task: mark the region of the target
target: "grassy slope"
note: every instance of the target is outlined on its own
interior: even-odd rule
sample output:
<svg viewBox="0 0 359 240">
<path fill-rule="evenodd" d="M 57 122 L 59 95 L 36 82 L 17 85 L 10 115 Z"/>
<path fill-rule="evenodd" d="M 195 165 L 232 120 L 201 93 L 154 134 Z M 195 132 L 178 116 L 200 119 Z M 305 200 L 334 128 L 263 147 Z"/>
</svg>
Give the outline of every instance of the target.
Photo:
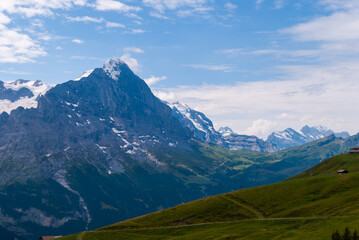
<svg viewBox="0 0 359 240">
<path fill-rule="evenodd" d="M 82 233 L 61 238 L 61 240 L 75 240 L 79 239 L 88 240 L 118 240 L 127 239 L 136 240 L 151 239 L 149 240 L 166 239 L 189 240 L 208 239 L 227 240 L 234 239 L 253 240 L 258 239 L 262 240 L 273 239 L 279 240 L 284 239 L 302 240 L 304 239 L 319 240 L 324 239 L 329 240 L 333 229 L 340 229 L 341 231 L 346 227 L 353 229 L 359 226 L 359 217 L 355 216 L 349 217 L 325 218 L 289 219 L 250 220 L 239 221 L 235 221 L 224 223 L 212 223 L 200 225 L 193 225 L 165 228 L 124 229 L 119 231 L 99 231 Z"/>
<path fill-rule="evenodd" d="M 86 233 L 81 239 L 119 239 L 123 238 L 142 239 L 225 239 L 328 239 L 333 230 L 343 228 L 347 226 L 354 228 L 359 226 L 359 175 L 359 155 L 340 155 L 326 161 L 299 175 L 289 180 L 265 186 L 241 190 L 230 193 L 215 196 L 195 201 L 175 207 L 122 222 L 91 232 Z M 335 172 L 341 168 L 346 168 L 351 172 L 347 175 L 337 176 Z M 70 236 L 64 239 L 77 239 L 77 236 Z"/>
</svg>

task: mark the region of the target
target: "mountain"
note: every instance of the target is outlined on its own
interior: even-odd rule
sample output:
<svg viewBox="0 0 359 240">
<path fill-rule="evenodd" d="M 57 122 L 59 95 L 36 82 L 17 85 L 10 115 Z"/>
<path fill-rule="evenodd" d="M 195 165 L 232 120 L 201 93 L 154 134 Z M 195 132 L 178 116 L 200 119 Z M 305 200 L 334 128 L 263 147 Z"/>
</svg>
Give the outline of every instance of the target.
<svg viewBox="0 0 359 240">
<path fill-rule="evenodd" d="M 79 233 L 62 239 L 74 240 L 84 236 L 90 239 L 109 239 L 115 236 L 119 239 L 123 238 L 136 239 L 167 239 L 171 238 L 192 239 L 292 239 L 331 239 L 331 234 L 337 230 L 343 232 L 346 227 L 353 231 L 359 225 L 359 215 L 357 210 L 359 206 L 357 199 L 359 195 L 359 154 L 347 155 L 335 156 L 292 178 L 279 183 L 237 191 L 209 197 L 157 212 L 104 227 L 93 232 Z M 343 176 L 337 174 L 338 169 L 347 169 L 350 173 Z"/>
<path fill-rule="evenodd" d="M 321 126 L 314 127 L 310 127 L 306 125 L 299 132 L 291 128 L 288 128 L 282 131 L 278 131 L 274 132 L 267 137 L 267 142 L 271 143 L 277 146 L 280 150 L 299 145 L 323 138 L 332 134 L 335 134 L 337 137 L 346 138 L 350 136 L 348 132 L 335 133 L 331 130 Z"/>
<path fill-rule="evenodd" d="M 223 142 L 220 134 L 214 129 L 212 121 L 206 117 L 203 113 L 196 111 L 192 109 L 186 105 L 178 102 L 174 102 L 176 103 L 168 104 L 172 109 L 174 117 L 178 119 L 184 127 L 190 129 L 193 133 L 195 138 L 203 142 L 221 145 Z"/>
<path fill-rule="evenodd" d="M 1 114 L 0 129 L 0 210 L 1 227 L 16 233 L 21 237 L 33 238 L 43 232 L 65 232 L 88 227 L 93 228 L 115 219 L 124 218 L 159 207 L 171 205 L 201 196 L 192 192 L 183 197 L 178 194 L 186 191 L 186 186 L 169 173 L 169 166 L 164 162 L 159 160 L 154 153 L 159 148 L 163 154 L 168 154 L 175 149 L 190 149 L 189 141 L 191 136 L 172 115 L 172 110 L 153 95 L 148 86 L 129 69 L 127 65 L 117 59 L 111 59 L 103 67 L 93 70 L 87 77 L 57 85 L 38 98 L 38 103 L 29 109 L 18 108 L 9 114 L 5 113 Z M 168 182 L 166 186 L 171 186 L 174 190 L 167 190 L 174 196 L 160 200 L 163 190 L 163 182 Z M 102 211 L 106 217 L 103 221 L 93 221 Z M 28 98 L 32 95 L 27 90 Z M 131 211 L 127 209 L 139 209 Z"/>
<path fill-rule="evenodd" d="M 208 118 L 202 113 L 198 111 L 193 110 L 188 106 L 182 103 L 177 102 L 173 103 L 167 103 L 172 109 L 174 117 L 178 119 L 183 126 L 188 129 L 193 133 L 194 138 L 205 143 L 216 144 L 227 148 L 231 150 L 247 150 L 261 152 L 274 152 L 278 150 L 276 146 L 259 138 L 255 136 L 240 135 L 235 133 L 228 127 L 221 128 L 217 131 L 214 129 L 212 121 Z"/>
<path fill-rule="evenodd" d="M 345 140 L 332 135 L 305 145 L 274 153 L 246 151 L 231 151 L 219 145 L 207 144 L 194 139 L 194 133 L 175 117 L 171 108 L 153 95 L 150 89 L 142 79 L 135 75 L 127 65 L 118 59 L 110 59 L 102 67 L 88 71 L 80 78 L 57 85 L 44 94 L 37 97 L 37 104 L 30 108 L 19 107 L 9 113 L 3 112 L 0 117 L 0 237 L 15 235 L 18 239 L 36 239 L 41 235 L 64 235 L 88 229 L 92 230 L 109 224 L 145 214 L 201 198 L 241 188 L 246 188 L 276 182 L 295 175 L 335 154 L 344 152 L 359 143 L 359 136 L 354 136 Z"/>
<path fill-rule="evenodd" d="M 28 108 L 36 108 L 38 103 L 37 101 L 38 97 L 46 93 L 46 92 L 53 87 L 39 80 L 33 81 L 19 79 L 11 82 L 6 82 L 0 81 L 0 114 L 4 112 L 9 113 L 19 107 Z"/>
<path fill-rule="evenodd" d="M 278 151 L 278 148 L 273 144 L 269 142 L 263 140 L 255 136 L 241 135 L 235 133 L 228 127 L 224 127 L 226 128 L 221 128 L 219 129 L 219 133 L 221 134 L 223 141 L 223 146 L 231 150 L 247 150 L 261 152 L 268 152 L 272 153 Z"/>
<path fill-rule="evenodd" d="M 239 188 L 242 169 L 256 163 L 258 158 L 251 153 L 234 154 L 225 149 L 217 150 L 193 139 L 193 134 L 188 128 L 184 128 L 178 119 L 174 117 L 172 109 L 152 94 L 146 83 L 132 72 L 125 63 L 117 59 L 113 59 L 106 62 L 103 67 L 88 71 L 78 79 L 60 84 L 50 89 L 44 94 L 38 94 L 37 103 L 28 108 L 18 107 L 9 113 L 3 112 L 0 117 L 0 231 L 8 236 L 15 234 L 18 239 L 34 239 L 41 235 L 60 235 L 87 229 L 94 229 L 104 225 L 210 195 Z M 19 98 L 29 100 L 37 95 L 25 90 Z M 30 81 L 21 83 L 34 86 Z M 259 159 L 258 164 L 265 162 L 265 159 Z M 225 151 L 219 157 L 216 153 Z"/>
<path fill-rule="evenodd" d="M 226 126 L 227 127 L 220 127 L 218 131 L 221 135 L 223 137 L 225 137 L 231 134 L 234 134 L 233 130 L 230 128 Z"/>
</svg>

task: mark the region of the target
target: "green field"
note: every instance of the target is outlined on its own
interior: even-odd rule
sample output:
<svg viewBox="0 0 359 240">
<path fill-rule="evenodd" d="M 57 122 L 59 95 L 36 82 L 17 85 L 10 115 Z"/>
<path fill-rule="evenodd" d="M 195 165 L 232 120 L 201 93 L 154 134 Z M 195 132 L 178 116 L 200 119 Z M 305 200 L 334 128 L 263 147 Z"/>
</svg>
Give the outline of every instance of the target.
<svg viewBox="0 0 359 240">
<path fill-rule="evenodd" d="M 336 230 L 342 231 L 346 226 L 352 229 L 359 228 L 359 155 L 339 155 L 325 161 L 309 170 L 292 178 L 282 182 L 265 186 L 246 189 L 210 197 L 180 205 L 172 208 L 146 215 L 111 225 L 92 232 L 87 232 L 61 238 L 65 239 L 194 239 L 330 239 L 332 233 Z M 337 169 L 345 168 L 349 170 L 349 174 L 340 176 L 336 174 Z"/>
</svg>

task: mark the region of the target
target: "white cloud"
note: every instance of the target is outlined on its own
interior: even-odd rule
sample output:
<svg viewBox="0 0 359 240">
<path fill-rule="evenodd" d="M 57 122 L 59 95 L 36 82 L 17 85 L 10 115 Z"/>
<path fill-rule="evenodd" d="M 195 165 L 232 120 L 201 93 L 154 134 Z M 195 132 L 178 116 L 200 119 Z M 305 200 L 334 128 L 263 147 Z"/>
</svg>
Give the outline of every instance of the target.
<svg viewBox="0 0 359 240">
<path fill-rule="evenodd" d="M 232 3 L 229 2 L 225 4 L 225 7 L 229 10 L 231 11 L 232 10 L 236 9 L 237 7 L 238 6 Z"/>
<path fill-rule="evenodd" d="M 266 137 L 266 133 L 291 127 L 298 129 L 305 125 L 322 125 L 330 127 L 335 131 L 349 130 L 352 134 L 359 132 L 357 121 L 359 114 L 355 110 L 359 104 L 358 92 L 359 88 L 357 77 L 359 74 L 358 61 L 322 66 L 284 66 L 280 69 L 287 75 L 281 80 L 250 82 L 239 82 L 234 85 L 217 85 L 183 86 L 175 88 L 168 88 L 154 89 L 155 94 L 162 99 L 169 102 L 180 101 L 185 103 L 197 110 L 204 112 L 214 123 L 216 127 L 228 125 L 240 133 L 257 133 L 261 137 Z M 256 121 L 262 118 L 266 121 Z"/>
<path fill-rule="evenodd" d="M 217 53 L 228 54 L 235 55 L 243 52 L 243 49 L 239 48 L 235 48 L 237 49 L 229 49 L 221 50 L 217 51 Z"/>
<path fill-rule="evenodd" d="M 7 16 L 1 12 L 0 13 L 0 24 L 7 24 L 11 22 L 11 19 Z"/>
<path fill-rule="evenodd" d="M 87 4 L 87 0 L 7 0 L 5 1 L 1 1 L 0 8 L 0 12 L 5 12 L 12 14 L 19 14 L 23 16 L 30 17 L 37 15 L 53 15 L 52 9 L 69 9 L 75 6 L 84 6 Z"/>
<path fill-rule="evenodd" d="M 139 53 L 143 53 L 145 52 L 141 49 L 136 47 L 127 47 L 123 49 L 125 50 L 123 51 L 128 52 Z"/>
<path fill-rule="evenodd" d="M 93 60 L 101 62 L 103 62 L 106 60 L 98 57 L 84 56 L 72 56 L 69 58 L 73 59 L 82 60 Z"/>
<path fill-rule="evenodd" d="M 251 126 L 246 130 L 244 132 L 245 134 L 249 135 L 262 136 L 260 137 L 267 136 L 272 133 L 272 129 L 276 126 L 276 122 L 271 121 L 263 119 L 259 119 L 254 121 L 253 120 L 252 126 Z"/>
<path fill-rule="evenodd" d="M 106 22 L 106 27 L 109 28 L 125 28 L 126 26 L 120 23 L 112 22 Z"/>
<path fill-rule="evenodd" d="M 127 12 L 136 11 L 140 11 L 141 9 L 140 7 L 132 6 L 127 5 L 119 1 L 111 0 L 96 0 L 95 4 L 94 5 L 95 9 L 99 10 L 100 11 L 117 11 L 127 13 Z"/>
<path fill-rule="evenodd" d="M 180 10 L 177 11 L 177 15 L 180 17 L 185 17 L 192 16 L 200 14 L 204 14 L 204 15 L 208 14 L 208 12 L 213 10 L 213 8 L 209 7 L 194 7 L 196 8 Z"/>
<path fill-rule="evenodd" d="M 207 4 L 207 0 L 143 0 L 143 3 L 148 6 L 153 8 L 160 12 L 164 12 L 167 9 L 174 10 L 178 8 L 185 7 L 197 8 L 202 7 L 206 2 Z"/>
<path fill-rule="evenodd" d="M 320 0 L 319 2 L 320 4 L 325 6 L 327 9 L 332 10 L 352 9 L 359 8 L 359 2 L 356 0 Z"/>
<path fill-rule="evenodd" d="M 78 44 L 81 44 L 85 41 L 78 39 L 74 39 L 71 41 Z"/>
<path fill-rule="evenodd" d="M 249 52 L 248 53 L 248 54 L 255 55 L 267 55 L 272 54 L 277 56 L 281 56 L 300 57 L 317 57 L 322 54 L 324 53 L 324 51 L 319 49 L 298 50 L 291 50 L 271 49 L 264 49 L 262 50 L 257 50 Z"/>
<path fill-rule="evenodd" d="M 168 19 L 168 17 L 158 12 L 156 12 L 150 11 L 149 15 L 156 18 L 163 19 Z"/>
<path fill-rule="evenodd" d="M 104 21 L 104 19 L 102 18 L 97 18 L 86 16 L 79 17 L 81 16 L 75 17 L 68 17 L 70 16 L 66 17 L 69 21 L 76 22 L 87 22 L 85 23 L 89 22 L 100 23 Z"/>
<path fill-rule="evenodd" d="M 265 0 L 256 0 L 256 8 L 258 9 L 260 6 L 264 1 Z"/>
<path fill-rule="evenodd" d="M 155 84 L 160 81 L 165 80 L 168 78 L 165 76 L 160 77 L 156 77 L 152 75 L 150 78 L 144 79 L 146 83 L 150 86 Z"/>
<path fill-rule="evenodd" d="M 129 32 L 126 33 L 135 34 L 141 34 L 147 32 L 145 30 L 141 29 L 133 29 Z"/>
<path fill-rule="evenodd" d="M 132 71 L 136 72 L 135 73 L 140 71 L 140 67 L 138 62 L 135 58 L 131 57 L 132 56 L 128 53 L 127 53 L 123 55 L 119 58 L 128 65 Z"/>
<path fill-rule="evenodd" d="M 275 0 L 274 4 L 274 8 L 276 9 L 280 9 L 283 8 L 285 3 L 284 0 Z"/>
<path fill-rule="evenodd" d="M 308 22 L 299 24 L 287 29 L 280 31 L 283 33 L 288 33 L 294 36 L 295 40 L 304 41 L 336 41 L 355 40 L 359 40 L 359 9 L 355 9 L 348 12 L 336 12 L 328 16 L 320 17 Z"/>
<path fill-rule="evenodd" d="M 183 66 L 189 67 L 195 69 L 205 70 L 216 71 L 230 72 L 234 70 L 234 67 L 226 65 L 215 65 L 197 64 L 188 64 L 190 65 L 185 65 Z"/>
<path fill-rule="evenodd" d="M 46 54 L 45 50 L 35 41 L 25 34 L 21 33 L 16 29 L 9 29 L 4 25 L 0 24 L 0 62 L 8 62 L 17 63 L 34 62 L 33 58 L 39 57 L 41 56 L 45 56 Z"/>
<path fill-rule="evenodd" d="M 1 73 L 3 73 L 15 75 L 31 75 L 34 73 L 27 72 L 17 71 L 11 68 L 7 70 L 0 70 Z"/>
<path fill-rule="evenodd" d="M 10 15 L 18 14 L 23 18 L 29 18 L 38 15 L 53 15 L 53 9 L 69 9 L 75 6 L 84 6 L 87 4 L 86 0 L 7 0 L 5 1 L 1 1 L 0 6 L 0 62 L 12 62 L 17 63 L 34 62 L 34 58 L 47 55 L 47 54 L 42 46 L 38 42 L 28 35 L 21 32 L 21 28 L 11 29 L 4 25 L 11 23 L 11 19 Z M 36 40 L 48 41 L 53 39 L 53 37 L 45 33 L 39 33 L 35 31 L 35 28 L 43 28 L 43 24 L 41 20 L 33 19 L 31 23 L 31 27 L 25 29 L 28 33 L 32 34 L 38 39 Z"/>
</svg>

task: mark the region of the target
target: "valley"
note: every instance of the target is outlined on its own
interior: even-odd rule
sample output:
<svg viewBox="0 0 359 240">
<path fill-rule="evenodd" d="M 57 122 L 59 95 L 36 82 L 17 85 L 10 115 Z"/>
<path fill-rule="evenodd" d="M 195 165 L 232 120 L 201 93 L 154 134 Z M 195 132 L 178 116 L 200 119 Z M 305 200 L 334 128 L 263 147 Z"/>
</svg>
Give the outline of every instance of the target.
<svg viewBox="0 0 359 240">
<path fill-rule="evenodd" d="M 336 230 L 342 231 L 346 227 L 356 229 L 359 223 L 358 209 L 359 155 L 339 155 L 329 159 L 305 172 L 285 181 L 260 187 L 251 188 L 214 196 L 188 203 L 168 209 L 101 228 L 92 232 L 82 233 L 82 239 L 119 239 L 124 238 L 139 239 L 143 238 L 150 239 L 248 239 L 330 239 L 332 233 Z M 349 175 L 337 175 L 337 169 L 349 169 Z M 78 234 L 62 238 L 65 239 L 77 239 Z"/>
</svg>

